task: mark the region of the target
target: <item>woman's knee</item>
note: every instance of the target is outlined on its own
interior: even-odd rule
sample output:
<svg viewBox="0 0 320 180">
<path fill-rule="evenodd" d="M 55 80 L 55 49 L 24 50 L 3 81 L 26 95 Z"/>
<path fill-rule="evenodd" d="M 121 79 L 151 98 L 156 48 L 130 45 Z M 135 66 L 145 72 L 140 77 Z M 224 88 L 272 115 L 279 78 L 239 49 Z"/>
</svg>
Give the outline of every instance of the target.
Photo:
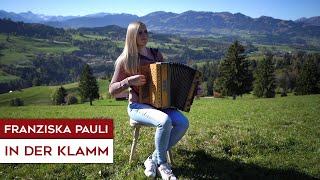
<svg viewBox="0 0 320 180">
<path fill-rule="evenodd" d="M 189 127 L 189 120 L 185 117 L 183 118 L 182 118 L 180 122 L 180 126 L 184 128 L 184 129 L 188 129 Z"/>
<path fill-rule="evenodd" d="M 158 127 L 160 127 L 171 128 L 172 126 L 172 119 L 167 115 L 164 116 L 160 119 L 158 123 Z"/>
</svg>

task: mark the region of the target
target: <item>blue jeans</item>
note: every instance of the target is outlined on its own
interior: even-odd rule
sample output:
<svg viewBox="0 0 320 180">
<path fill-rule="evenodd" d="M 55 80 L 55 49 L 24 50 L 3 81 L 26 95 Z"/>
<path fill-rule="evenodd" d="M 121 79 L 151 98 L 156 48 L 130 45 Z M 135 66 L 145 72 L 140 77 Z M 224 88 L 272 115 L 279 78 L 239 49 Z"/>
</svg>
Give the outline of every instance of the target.
<svg viewBox="0 0 320 180">
<path fill-rule="evenodd" d="M 189 126 L 189 122 L 187 118 L 179 111 L 175 109 L 171 108 L 165 109 L 157 109 L 151 106 L 146 104 L 137 103 L 133 103 L 128 105 L 128 113 L 131 119 L 149 126 L 156 126 L 155 141 L 155 150 L 152 155 L 152 159 L 156 161 L 159 165 L 167 162 L 166 154 L 167 150 L 173 146 L 183 137 L 187 130 Z"/>
</svg>

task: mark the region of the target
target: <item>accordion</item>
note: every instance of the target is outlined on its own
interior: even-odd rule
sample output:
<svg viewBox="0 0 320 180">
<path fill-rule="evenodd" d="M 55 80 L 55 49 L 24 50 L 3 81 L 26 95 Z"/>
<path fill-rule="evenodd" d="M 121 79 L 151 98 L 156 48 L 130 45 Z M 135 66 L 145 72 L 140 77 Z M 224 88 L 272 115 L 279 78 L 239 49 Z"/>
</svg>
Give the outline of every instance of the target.
<svg viewBox="0 0 320 180">
<path fill-rule="evenodd" d="M 167 108 L 172 107 L 187 112 L 189 112 L 194 99 L 194 97 L 197 91 L 197 87 L 200 82 L 201 76 L 200 72 L 188 66 L 179 63 L 163 62 L 157 62 L 157 63 L 145 65 L 139 67 L 139 73 L 146 77 L 146 84 L 142 86 L 139 86 L 139 102 L 142 103 L 149 104 L 157 108 Z"/>
</svg>

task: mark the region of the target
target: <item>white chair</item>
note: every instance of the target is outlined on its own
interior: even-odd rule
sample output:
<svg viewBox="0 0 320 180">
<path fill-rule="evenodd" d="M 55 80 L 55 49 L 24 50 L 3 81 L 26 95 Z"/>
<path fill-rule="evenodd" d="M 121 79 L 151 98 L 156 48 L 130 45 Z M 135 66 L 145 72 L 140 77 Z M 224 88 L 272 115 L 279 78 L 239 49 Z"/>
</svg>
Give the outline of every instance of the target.
<svg viewBox="0 0 320 180">
<path fill-rule="evenodd" d="M 148 125 L 143 124 L 131 119 L 130 120 L 130 126 L 134 127 L 133 138 L 133 140 L 130 154 L 129 163 L 131 163 L 133 159 L 135 153 L 138 140 L 140 133 L 139 135 L 140 131 L 140 128 L 143 126 L 148 127 Z M 171 150 L 168 150 L 167 153 L 168 162 L 171 164 L 173 164 L 173 159 L 172 155 Z"/>
</svg>

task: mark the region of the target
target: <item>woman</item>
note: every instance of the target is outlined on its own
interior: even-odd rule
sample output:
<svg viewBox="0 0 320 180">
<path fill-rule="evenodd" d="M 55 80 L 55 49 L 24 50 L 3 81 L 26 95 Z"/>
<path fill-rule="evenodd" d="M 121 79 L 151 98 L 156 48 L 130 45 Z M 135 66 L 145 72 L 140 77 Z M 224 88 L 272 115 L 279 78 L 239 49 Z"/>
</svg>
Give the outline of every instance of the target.
<svg viewBox="0 0 320 180">
<path fill-rule="evenodd" d="M 156 62 L 163 61 L 163 57 L 159 51 L 146 47 L 148 40 L 148 32 L 145 24 L 141 22 L 131 22 L 128 27 L 126 37 L 125 46 L 123 51 L 116 61 L 115 66 L 115 71 L 109 87 L 109 92 L 113 95 L 119 93 L 128 88 L 129 88 L 129 98 L 128 113 L 131 119 L 149 125 L 156 127 L 155 140 L 155 149 L 152 155 L 149 156 L 144 163 L 145 167 L 145 175 L 149 177 L 155 178 L 157 170 L 159 171 L 163 179 L 176 179 L 176 178 L 167 162 L 166 151 L 176 144 L 185 134 L 189 126 L 189 121 L 182 113 L 177 110 L 172 108 L 164 109 L 157 109 L 149 105 L 139 103 L 139 98 L 138 87 L 145 84 L 146 80 L 143 75 L 139 75 L 137 71 L 139 66 Z"/>
</svg>

